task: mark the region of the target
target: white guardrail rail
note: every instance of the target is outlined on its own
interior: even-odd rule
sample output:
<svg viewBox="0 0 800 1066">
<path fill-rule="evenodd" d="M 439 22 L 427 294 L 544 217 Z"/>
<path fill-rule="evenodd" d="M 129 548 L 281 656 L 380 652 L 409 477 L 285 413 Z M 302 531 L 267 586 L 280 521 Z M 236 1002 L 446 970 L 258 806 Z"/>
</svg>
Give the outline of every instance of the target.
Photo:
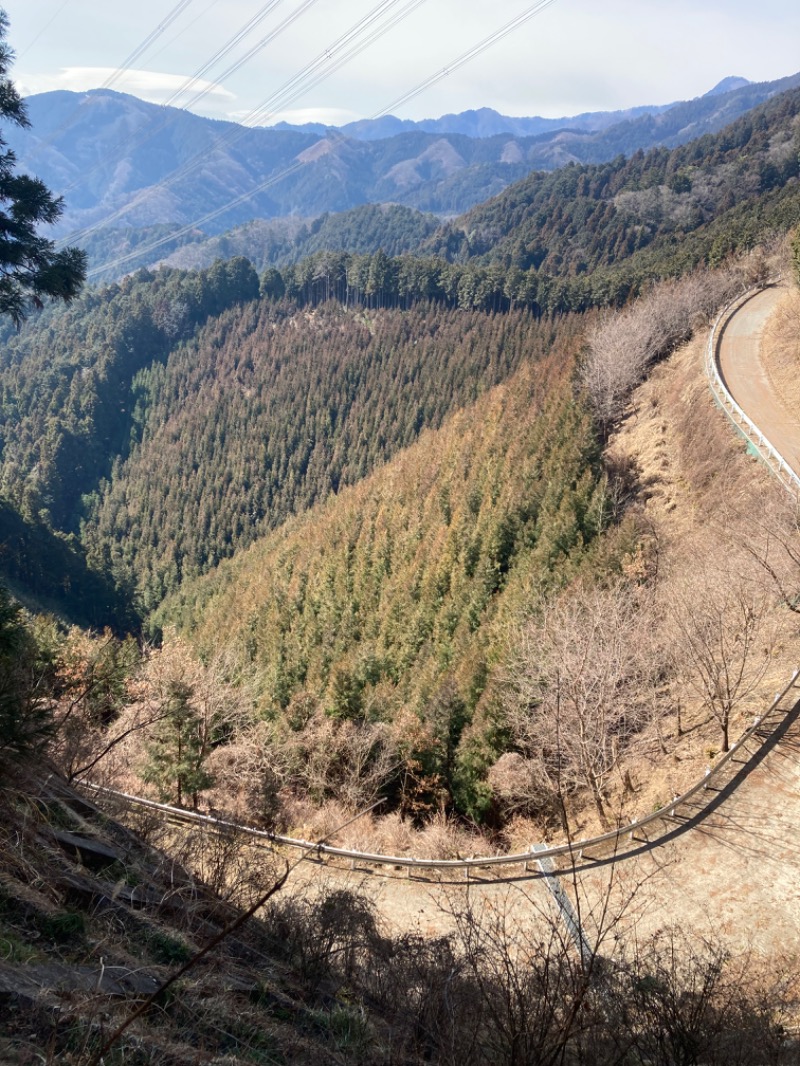
<svg viewBox="0 0 800 1066">
<path fill-rule="evenodd" d="M 729 418 L 736 429 L 747 441 L 775 475 L 790 492 L 800 496 L 800 478 L 787 461 L 737 403 L 729 391 L 721 374 L 719 360 L 719 347 L 722 329 L 736 311 L 760 292 L 762 288 L 752 288 L 722 310 L 713 324 L 706 351 L 706 370 L 712 392 L 719 405 Z"/>
<path fill-rule="evenodd" d="M 359 851 L 282 835 L 116 791 L 86 782 L 81 783 L 82 787 L 97 795 L 104 795 L 129 805 L 160 812 L 168 820 L 205 827 L 221 833 L 239 833 L 271 847 L 283 847 L 305 851 L 310 859 L 339 858 L 366 865 L 405 868 L 410 876 L 412 870 L 443 871 L 463 871 L 468 877 L 471 870 L 520 864 L 526 871 L 529 864 L 547 859 L 566 858 L 569 865 L 601 857 L 597 851 L 624 858 L 626 841 L 633 845 L 626 850 L 636 850 L 642 845 L 656 842 L 636 835 L 659 822 L 669 822 L 672 831 L 677 809 L 716 784 L 744 746 L 764 728 L 766 716 L 782 710 L 781 719 L 794 708 L 795 700 L 788 708 L 781 708 L 782 701 L 798 683 L 800 669 L 796 669 L 785 689 L 778 693 L 766 714 L 755 719 L 752 724 L 697 783 L 657 811 L 600 835 L 551 847 L 533 846 L 526 852 L 459 859 L 431 859 L 402 855 L 396 856 Z"/>
<path fill-rule="evenodd" d="M 195 825 L 226 834 L 235 833 L 250 837 L 255 843 L 304 851 L 309 859 L 335 858 L 371 866 L 405 868 L 410 876 L 412 871 L 463 871 L 468 878 L 470 871 L 520 864 L 526 872 L 530 863 L 541 864 L 542 860 L 566 859 L 569 865 L 609 856 L 623 858 L 627 852 L 658 842 L 640 834 L 649 827 L 666 822 L 672 832 L 678 809 L 717 784 L 743 747 L 766 726 L 765 718 L 782 710 L 781 721 L 794 707 L 781 708 L 782 702 L 798 684 L 799 668 L 783 690 L 777 694 L 765 715 L 755 718 L 753 722 L 698 782 L 657 811 L 600 835 L 550 847 L 535 844 L 526 852 L 459 859 L 433 859 L 365 852 L 286 836 L 120 792 L 86 782 L 79 784 L 96 795 L 104 795 L 132 806 L 161 813 L 169 821 Z M 715 398 L 734 424 L 789 491 L 800 494 L 800 478 L 731 396 L 720 374 L 718 359 L 719 336 L 722 324 L 761 289 L 751 289 L 726 307 L 718 316 L 712 328 L 706 352 L 706 368 Z"/>
</svg>

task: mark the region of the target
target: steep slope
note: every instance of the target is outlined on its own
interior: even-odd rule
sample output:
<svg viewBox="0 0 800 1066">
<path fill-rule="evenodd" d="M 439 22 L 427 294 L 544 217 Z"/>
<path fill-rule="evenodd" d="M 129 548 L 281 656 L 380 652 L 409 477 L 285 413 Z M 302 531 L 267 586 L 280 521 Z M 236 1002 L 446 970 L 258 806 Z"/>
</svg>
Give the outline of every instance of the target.
<svg viewBox="0 0 800 1066">
<path fill-rule="evenodd" d="M 560 312 L 623 302 L 653 279 L 684 273 L 699 265 L 716 266 L 729 254 L 745 252 L 796 224 L 800 217 L 798 117 L 798 90 L 774 98 L 724 130 L 668 152 L 662 149 L 602 164 L 568 166 L 554 173 L 536 173 L 416 244 L 417 254 L 428 258 L 424 263 L 401 256 L 378 270 L 385 287 L 375 297 L 388 304 L 431 298 L 457 306 L 502 309 L 521 303 L 537 311 Z M 369 229 L 373 208 L 361 208 L 348 215 L 329 217 L 307 237 L 302 233 L 279 247 L 268 239 L 263 255 L 283 264 L 314 250 L 314 259 L 300 264 L 293 273 L 282 266 L 285 290 L 313 303 L 326 291 L 344 299 L 373 268 L 348 252 L 379 256 L 380 229 Z M 387 226 L 386 244 L 413 246 L 405 237 L 423 230 L 409 217 L 393 216 Z M 308 285 L 311 277 L 328 278 L 324 287 Z M 371 252 L 369 233 L 375 233 Z"/>
<path fill-rule="evenodd" d="M 154 607 L 185 578 L 199 574 L 285 520 L 360 479 L 415 440 L 423 428 L 439 426 L 448 415 L 511 374 L 526 359 L 539 359 L 553 342 L 557 327 L 522 313 L 496 317 L 421 306 L 405 312 L 349 310 L 330 304 L 310 313 L 263 301 L 217 319 L 191 343 L 175 350 L 165 363 L 141 372 L 133 381 L 134 420 L 139 428 L 128 458 L 116 465 L 85 513 L 84 540 L 94 557 L 143 594 L 146 608 Z"/>
<path fill-rule="evenodd" d="M 452 417 L 440 431 L 424 433 L 419 442 L 365 480 L 303 516 L 293 520 L 199 581 L 185 582 L 156 615 L 162 625 L 177 624 L 204 653 L 228 644 L 251 659 L 263 714 L 285 719 L 288 728 L 302 729 L 317 709 L 336 720 L 409 722 L 426 774 L 468 811 L 481 808 L 481 777 L 496 751 L 491 697 L 482 701 L 490 664 L 501 654 L 506 625 L 535 602 L 538 595 L 575 573 L 607 519 L 595 437 L 589 417 L 571 393 L 575 340 L 567 336 L 475 404 Z"/>
<path fill-rule="evenodd" d="M 651 264 L 660 258 L 668 271 L 698 255 L 719 258 L 747 233 L 752 241 L 759 226 L 787 227 L 797 220 L 798 136 L 797 117 L 800 112 L 800 89 L 777 96 L 716 134 L 704 136 L 670 152 L 660 149 L 595 166 L 571 166 L 553 174 L 534 174 L 444 228 L 428 245 L 456 259 L 470 256 L 551 275 L 581 275 L 612 267 L 618 270 L 623 259 L 634 271 L 638 262 Z M 687 241 L 696 232 L 699 239 Z"/>
<path fill-rule="evenodd" d="M 394 1010 L 381 994 L 353 996 L 346 969 L 337 962 L 346 954 L 351 973 L 359 952 L 374 953 L 372 965 L 386 966 L 396 946 L 381 934 L 370 903 L 340 891 L 321 901 L 279 900 L 267 918 L 252 919 L 223 937 L 249 906 L 284 874 L 285 866 L 272 852 L 199 832 L 186 841 L 153 822 L 139 821 L 134 832 L 43 767 L 13 768 L 0 763 L 3 786 L 0 796 L 0 1061 L 11 1066 L 47 1061 L 82 1066 L 98 1061 L 177 1066 L 233 1062 L 245 1064 L 333 1062 L 357 1049 L 359 1062 L 389 1065 L 383 1046 L 402 1047 L 402 1062 L 424 1062 L 413 1032 L 413 1012 L 402 1014 L 413 993 L 410 986 Z M 111 1035 L 201 949 L 212 948 L 185 976 L 158 995 L 138 1020 L 97 1059 Z"/>
<path fill-rule="evenodd" d="M 343 212 L 323 215 L 313 220 L 287 219 L 252 221 L 216 237 L 208 238 L 198 233 L 193 241 L 165 256 L 163 264 L 186 269 L 196 269 L 211 265 L 215 259 L 239 255 L 247 256 L 259 272 L 272 265 L 282 266 L 321 251 L 340 251 L 355 254 L 373 254 L 380 250 L 390 257 L 415 252 L 439 228 L 439 221 L 435 216 L 394 204 L 368 204 Z"/>
</svg>

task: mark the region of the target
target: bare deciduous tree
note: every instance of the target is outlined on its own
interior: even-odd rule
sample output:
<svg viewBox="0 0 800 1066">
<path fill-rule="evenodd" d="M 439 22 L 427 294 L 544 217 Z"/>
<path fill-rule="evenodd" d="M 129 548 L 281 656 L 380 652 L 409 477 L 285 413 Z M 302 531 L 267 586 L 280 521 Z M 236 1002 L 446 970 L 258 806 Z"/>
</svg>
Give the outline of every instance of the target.
<svg viewBox="0 0 800 1066">
<path fill-rule="evenodd" d="M 632 306 L 611 314 L 587 335 L 587 348 L 582 370 L 582 378 L 597 418 L 607 428 L 620 418 L 631 390 L 642 380 L 649 365 L 690 338 L 698 318 L 706 318 L 744 286 L 738 273 L 721 271 L 714 273 L 698 273 L 678 281 L 663 282 Z"/>
<path fill-rule="evenodd" d="M 768 579 L 781 604 L 794 613 L 800 614 L 800 513 L 796 501 L 787 497 L 774 505 L 770 510 L 759 516 L 748 516 L 748 523 L 743 525 L 742 544 L 746 551 Z"/>
<path fill-rule="evenodd" d="M 383 723 L 357 723 L 348 719 L 334 719 L 317 708 L 301 730 L 277 730 L 271 741 L 271 751 L 284 779 L 317 802 L 335 798 L 351 810 L 371 804 L 399 771 L 401 760 L 389 726 Z"/>
<path fill-rule="evenodd" d="M 732 565 L 722 571 L 709 560 L 699 560 L 694 574 L 669 588 L 666 610 L 673 638 L 677 674 L 697 695 L 720 729 L 723 751 L 729 751 L 732 718 L 739 707 L 756 691 L 768 668 L 777 633 L 770 609 L 770 603 L 762 582 L 752 579 Z"/>
<path fill-rule="evenodd" d="M 577 789 L 588 789 L 603 823 L 608 822 L 603 786 L 623 753 L 654 713 L 659 662 L 656 645 L 652 638 L 653 610 L 625 583 L 606 589 L 576 586 L 545 608 L 541 620 L 528 623 L 521 631 L 507 675 L 509 721 L 516 744 L 526 760 L 531 794 L 546 794 L 562 805 L 564 798 Z"/>
</svg>

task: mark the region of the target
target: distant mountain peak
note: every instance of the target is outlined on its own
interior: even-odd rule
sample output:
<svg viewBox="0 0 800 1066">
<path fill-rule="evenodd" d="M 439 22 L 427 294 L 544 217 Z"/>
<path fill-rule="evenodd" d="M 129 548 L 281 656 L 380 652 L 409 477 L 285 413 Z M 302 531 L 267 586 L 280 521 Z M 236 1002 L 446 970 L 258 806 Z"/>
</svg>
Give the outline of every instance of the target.
<svg viewBox="0 0 800 1066">
<path fill-rule="evenodd" d="M 728 76 L 722 80 L 703 96 L 709 97 L 726 93 L 753 84 L 748 79 L 738 76 Z"/>
</svg>

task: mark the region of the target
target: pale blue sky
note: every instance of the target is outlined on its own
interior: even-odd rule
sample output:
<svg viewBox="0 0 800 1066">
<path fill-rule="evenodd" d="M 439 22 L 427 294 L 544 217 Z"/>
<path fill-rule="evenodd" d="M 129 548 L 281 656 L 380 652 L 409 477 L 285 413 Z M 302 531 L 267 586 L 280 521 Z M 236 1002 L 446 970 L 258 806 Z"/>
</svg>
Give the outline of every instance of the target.
<svg viewBox="0 0 800 1066">
<path fill-rule="evenodd" d="M 800 4 L 795 0 L 762 0 L 757 4 L 735 0 L 557 0 L 483 56 L 449 75 L 397 112 L 402 117 L 418 119 L 487 105 L 507 114 L 555 116 L 688 99 L 703 93 L 728 74 L 759 81 L 776 79 L 800 70 Z M 377 113 L 493 31 L 532 6 L 532 0 L 423 0 L 404 22 L 301 98 L 267 111 L 268 119 L 344 121 Z M 106 0 L 0 0 L 11 20 L 10 41 L 18 55 L 13 74 L 25 94 L 60 88 L 79 90 L 100 86 L 176 7 L 178 0 L 137 0 L 120 4 Z M 222 84 L 216 83 L 224 70 L 301 6 L 301 0 L 278 0 L 272 13 L 204 78 L 209 91 L 191 110 L 215 117 L 243 120 L 329 47 L 359 19 L 374 8 L 378 0 L 317 0 L 293 25 Z M 264 0 L 188 0 L 180 15 L 114 87 L 162 103 L 264 6 Z"/>
</svg>

